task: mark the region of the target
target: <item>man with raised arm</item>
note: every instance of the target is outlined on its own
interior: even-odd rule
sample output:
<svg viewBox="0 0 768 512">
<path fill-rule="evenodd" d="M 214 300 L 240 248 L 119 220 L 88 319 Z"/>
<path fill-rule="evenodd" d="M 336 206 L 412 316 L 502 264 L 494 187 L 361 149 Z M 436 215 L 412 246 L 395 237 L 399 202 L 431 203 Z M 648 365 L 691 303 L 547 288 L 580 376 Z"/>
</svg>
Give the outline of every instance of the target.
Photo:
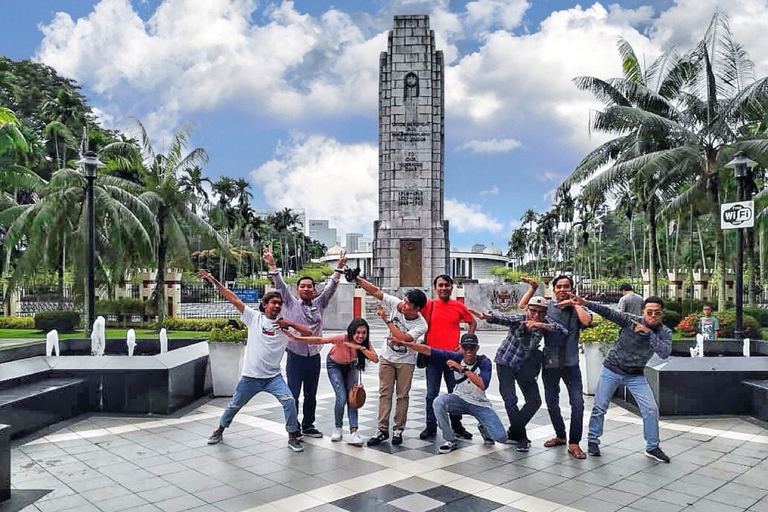
<svg viewBox="0 0 768 512">
<path fill-rule="evenodd" d="M 389 427 L 393 393 L 396 394 L 394 424 L 391 443 L 399 446 L 403 441 L 403 433 L 406 424 L 410 390 L 418 352 L 394 342 L 418 342 L 427 330 L 427 324 L 420 312 L 427 302 L 425 294 L 420 290 L 409 290 L 402 300 L 386 293 L 371 283 L 360 277 L 355 277 L 355 282 L 369 294 L 382 301 L 376 310 L 387 326 L 389 333 L 379 360 L 379 388 L 378 433 L 367 441 L 367 446 L 378 445 L 389 438 Z"/>
<path fill-rule="evenodd" d="M 485 355 L 478 355 L 479 342 L 475 333 L 465 333 L 460 337 L 460 351 L 450 351 L 438 349 L 425 345 L 399 341 L 395 343 L 429 356 L 432 361 L 439 361 L 452 371 L 455 384 L 452 392 L 440 395 L 435 399 L 433 407 L 444 441 L 437 450 L 444 455 L 457 447 L 456 436 L 450 422 L 450 414 L 468 414 L 478 420 L 478 427 L 485 441 L 490 444 L 496 441 L 503 443 L 508 443 L 507 434 L 485 393 L 492 377 L 492 363 Z"/>
<path fill-rule="evenodd" d="M 275 264 L 271 246 L 264 246 L 263 256 L 269 267 L 269 274 L 275 288 L 284 299 L 284 315 L 288 320 L 306 325 L 312 330 L 311 336 L 322 337 L 322 314 L 335 293 L 346 258 L 343 252 L 340 257 L 339 263 L 331 278 L 318 296 L 314 279 L 308 276 L 303 276 L 298 279 L 296 286 L 298 297 L 294 296 L 285 282 Z M 299 408 L 299 396 L 303 387 L 304 399 L 302 411 L 303 415 L 301 422 L 302 432 L 306 437 L 320 438 L 324 435 L 314 427 L 316 412 L 316 398 L 321 368 L 321 355 L 322 345 L 317 345 L 290 341 L 288 345 L 288 356 L 286 366 L 288 385 L 295 399 L 297 412 Z"/>
<path fill-rule="evenodd" d="M 559 275 L 551 282 L 555 299 L 547 302 L 547 316 L 567 329 L 566 335 L 554 332 L 545 337 L 544 359 L 542 369 L 542 380 L 544 385 L 545 399 L 551 422 L 555 431 L 555 437 L 545 441 L 544 446 L 549 448 L 568 444 L 567 452 L 576 459 L 583 460 L 586 456 L 579 446 L 583 433 L 583 419 L 584 411 L 583 384 L 579 364 L 579 339 L 580 331 L 592 323 L 592 316 L 588 309 L 571 303 L 570 298 L 573 291 L 573 282 L 569 276 Z M 566 384 L 571 409 L 570 426 L 567 438 L 565 425 L 559 405 L 561 380 Z M 520 302 L 519 307 L 523 308 L 527 306 L 525 296 Z M 533 291 L 537 288 L 537 282 L 529 282 Z"/>
<path fill-rule="evenodd" d="M 643 304 L 642 316 L 619 312 L 604 305 L 584 300 L 575 295 L 572 300 L 574 304 L 585 305 L 594 312 L 615 323 L 621 327 L 618 340 L 606 357 L 595 393 L 594 402 L 589 424 L 588 443 L 588 453 L 592 456 L 600 456 L 599 439 L 603 432 L 604 416 L 608 408 L 612 397 L 619 385 L 624 384 L 631 393 L 639 407 L 643 421 L 643 432 L 646 443 L 645 455 L 660 462 L 669 463 L 670 459 L 660 448 L 658 405 L 644 373 L 644 368 L 654 353 L 663 359 L 670 356 L 672 345 L 672 330 L 662 323 L 663 310 L 663 300 L 658 297 L 648 297 Z"/>
<path fill-rule="evenodd" d="M 289 341 L 284 331 L 290 327 L 305 335 L 310 335 L 311 331 L 308 327 L 279 317 L 283 302 L 281 295 L 275 291 L 265 294 L 257 312 L 246 305 L 230 290 L 225 287 L 206 270 L 202 270 L 199 275 L 213 284 L 222 296 L 235 306 L 241 314 L 241 319 L 247 328 L 248 335 L 241 375 L 232 398 L 220 419 L 219 426 L 208 439 L 208 444 L 216 444 L 222 441 L 224 429 L 228 427 L 239 410 L 254 396 L 260 392 L 265 391 L 276 397 L 283 407 L 287 430 L 289 434 L 288 447 L 297 452 L 303 451 L 295 403 L 292 394 L 281 374 L 280 363 Z"/>
<path fill-rule="evenodd" d="M 453 351 L 458 347 L 461 334 L 460 329 L 462 323 L 466 323 L 468 332 L 473 334 L 478 323 L 463 303 L 451 298 L 453 287 L 453 279 L 445 273 L 436 277 L 433 282 L 436 298 L 427 301 L 427 305 L 421 312 L 428 324 L 428 330 L 425 336 L 426 342 L 429 346 L 437 349 Z M 426 368 L 426 381 L 427 385 L 426 400 L 426 427 L 420 434 L 420 439 L 427 439 L 436 435 L 437 423 L 433 408 L 433 402 L 440 392 L 441 380 L 444 380 L 449 394 L 453 391 L 454 383 L 453 378 L 454 372 L 441 360 L 433 360 L 429 357 Z M 453 415 L 451 421 L 455 435 L 470 440 L 472 436 L 461 423 L 461 415 Z"/>
</svg>

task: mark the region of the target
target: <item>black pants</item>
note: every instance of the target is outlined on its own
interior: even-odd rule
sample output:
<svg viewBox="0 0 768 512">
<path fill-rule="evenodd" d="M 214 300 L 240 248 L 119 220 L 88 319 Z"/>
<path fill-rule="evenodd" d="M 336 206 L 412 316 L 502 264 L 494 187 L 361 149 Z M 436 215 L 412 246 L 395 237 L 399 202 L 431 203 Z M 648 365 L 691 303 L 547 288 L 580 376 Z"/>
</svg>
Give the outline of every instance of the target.
<svg viewBox="0 0 768 512">
<path fill-rule="evenodd" d="M 541 406 L 542 402 L 537 382 L 537 378 L 541 365 L 541 356 L 539 351 L 535 351 L 523 364 L 522 368 L 516 369 L 497 363 L 497 370 L 499 382 L 499 391 L 504 401 L 505 407 L 510 424 L 509 433 L 510 437 L 517 441 L 527 440 L 526 426 Z M 516 382 L 526 402 L 522 408 L 518 408 L 518 397 L 516 393 Z"/>
<path fill-rule="evenodd" d="M 301 422 L 302 431 L 314 428 L 316 409 L 316 398 L 321 368 L 321 358 L 320 354 L 307 357 L 287 351 L 287 363 L 286 367 L 287 383 L 294 397 L 297 411 L 302 411 L 303 415 Z M 303 387 L 304 397 L 303 408 L 299 409 L 299 396 Z"/>
<path fill-rule="evenodd" d="M 566 429 L 559 405 L 560 389 L 560 379 L 564 382 L 568 391 L 571 410 L 570 426 L 568 440 L 568 444 L 578 444 L 582 439 L 584 407 L 583 387 L 579 364 L 573 366 L 549 369 L 545 368 L 542 371 L 542 380 L 544 384 L 545 398 L 552 425 L 558 438 L 566 439 Z"/>
</svg>

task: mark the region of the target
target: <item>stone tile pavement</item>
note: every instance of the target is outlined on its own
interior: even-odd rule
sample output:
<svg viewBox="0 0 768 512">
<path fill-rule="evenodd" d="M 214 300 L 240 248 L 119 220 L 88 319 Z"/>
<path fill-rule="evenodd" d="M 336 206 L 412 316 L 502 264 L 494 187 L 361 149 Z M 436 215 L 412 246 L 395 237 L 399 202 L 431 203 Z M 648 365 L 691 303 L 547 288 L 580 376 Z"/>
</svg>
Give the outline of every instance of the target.
<svg viewBox="0 0 768 512">
<path fill-rule="evenodd" d="M 413 383 L 405 441 L 400 448 L 386 443 L 374 449 L 331 442 L 329 437 L 333 424 L 333 392 L 326 376 L 321 376 L 317 426 L 327 434 L 323 439 L 306 439 L 303 454 L 287 449 L 281 406 L 270 395 L 259 395 L 241 411 L 219 445 L 209 446 L 205 443 L 227 401 L 219 398 L 196 404 L 175 417 L 123 417 L 96 415 L 77 418 L 15 442 L 12 451 L 14 499 L 0 507 L 0 512 L 117 511 L 262 511 L 266 512 L 425 511 L 636 512 L 768 512 L 768 430 L 743 418 L 690 418 L 662 421 L 662 447 L 672 458 L 672 464 L 659 464 L 644 456 L 641 418 L 613 405 L 607 416 L 602 458 L 574 461 L 563 448 L 545 449 L 541 443 L 553 434 L 544 408 L 533 419 L 529 436 L 535 441 L 529 453 L 519 453 L 508 445 L 484 446 L 479 435 L 448 455 L 437 455 L 436 446 L 441 440 L 425 442 L 417 438 L 424 424 L 424 371 L 418 370 Z M 367 437 L 376 431 L 377 367 L 371 364 L 364 377 L 369 399 L 360 412 L 360 429 Z M 482 353 L 493 354 L 504 333 L 480 333 Z M 497 412 L 504 412 L 494 380 L 489 391 Z M 475 421 L 464 419 L 470 431 L 477 432 Z M 567 416 L 567 393 L 563 393 L 563 409 Z M 373 339 L 382 340 L 382 331 L 374 331 Z M 587 397 L 587 416 L 592 400 Z"/>
</svg>

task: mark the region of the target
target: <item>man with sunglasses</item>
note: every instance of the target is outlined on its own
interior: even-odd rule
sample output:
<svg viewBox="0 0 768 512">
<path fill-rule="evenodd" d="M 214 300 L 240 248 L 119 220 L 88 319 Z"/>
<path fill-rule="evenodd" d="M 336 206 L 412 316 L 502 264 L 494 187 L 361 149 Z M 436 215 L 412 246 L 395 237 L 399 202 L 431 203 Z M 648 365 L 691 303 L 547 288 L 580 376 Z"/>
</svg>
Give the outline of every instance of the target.
<svg viewBox="0 0 768 512">
<path fill-rule="evenodd" d="M 660 448 L 658 406 L 643 370 L 654 353 L 665 360 L 669 355 L 672 347 L 672 330 L 662 323 L 663 310 L 663 300 L 658 297 L 648 297 L 643 304 L 642 316 L 619 312 L 604 305 L 584 300 L 576 295 L 572 299 L 574 304 L 585 305 L 592 311 L 615 323 L 621 327 L 618 340 L 605 359 L 595 394 L 593 407 L 589 424 L 588 443 L 588 453 L 592 456 L 600 456 L 599 439 L 603 432 L 604 417 L 610 403 L 611 398 L 619 385 L 624 384 L 634 397 L 639 407 L 643 421 L 643 432 L 646 443 L 645 455 L 660 462 L 669 463 L 670 459 Z"/>
<path fill-rule="evenodd" d="M 454 387 L 452 392 L 440 395 L 432 402 L 438 426 L 442 433 L 445 442 L 438 447 L 439 454 L 449 453 L 457 447 L 456 435 L 451 425 L 450 414 L 472 415 L 478 422 L 478 427 L 484 439 L 508 443 L 507 433 L 484 392 L 491 380 L 492 364 L 487 356 L 477 354 L 479 343 L 477 336 L 473 333 L 466 333 L 460 338 L 460 351 L 440 350 L 424 344 L 397 341 L 396 343 L 431 357 L 436 361 L 440 361 L 453 371 Z"/>
</svg>

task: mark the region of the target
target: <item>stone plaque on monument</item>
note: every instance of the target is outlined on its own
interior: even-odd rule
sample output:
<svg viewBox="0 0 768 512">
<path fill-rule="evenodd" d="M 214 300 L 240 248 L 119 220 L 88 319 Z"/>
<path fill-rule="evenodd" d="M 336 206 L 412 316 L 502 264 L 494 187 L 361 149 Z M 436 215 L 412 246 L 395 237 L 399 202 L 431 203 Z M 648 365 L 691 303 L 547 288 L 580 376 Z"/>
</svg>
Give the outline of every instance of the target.
<svg viewBox="0 0 768 512">
<path fill-rule="evenodd" d="M 389 33 L 388 50 L 380 56 L 379 113 L 379 218 L 374 224 L 373 263 L 372 280 L 386 290 L 415 287 L 430 290 L 434 276 L 449 272 L 448 222 L 444 220 L 444 184 L 443 53 L 435 49 L 434 32 L 429 29 L 429 17 L 424 15 L 395 16 L 393 30 Z"/>
</svg>

